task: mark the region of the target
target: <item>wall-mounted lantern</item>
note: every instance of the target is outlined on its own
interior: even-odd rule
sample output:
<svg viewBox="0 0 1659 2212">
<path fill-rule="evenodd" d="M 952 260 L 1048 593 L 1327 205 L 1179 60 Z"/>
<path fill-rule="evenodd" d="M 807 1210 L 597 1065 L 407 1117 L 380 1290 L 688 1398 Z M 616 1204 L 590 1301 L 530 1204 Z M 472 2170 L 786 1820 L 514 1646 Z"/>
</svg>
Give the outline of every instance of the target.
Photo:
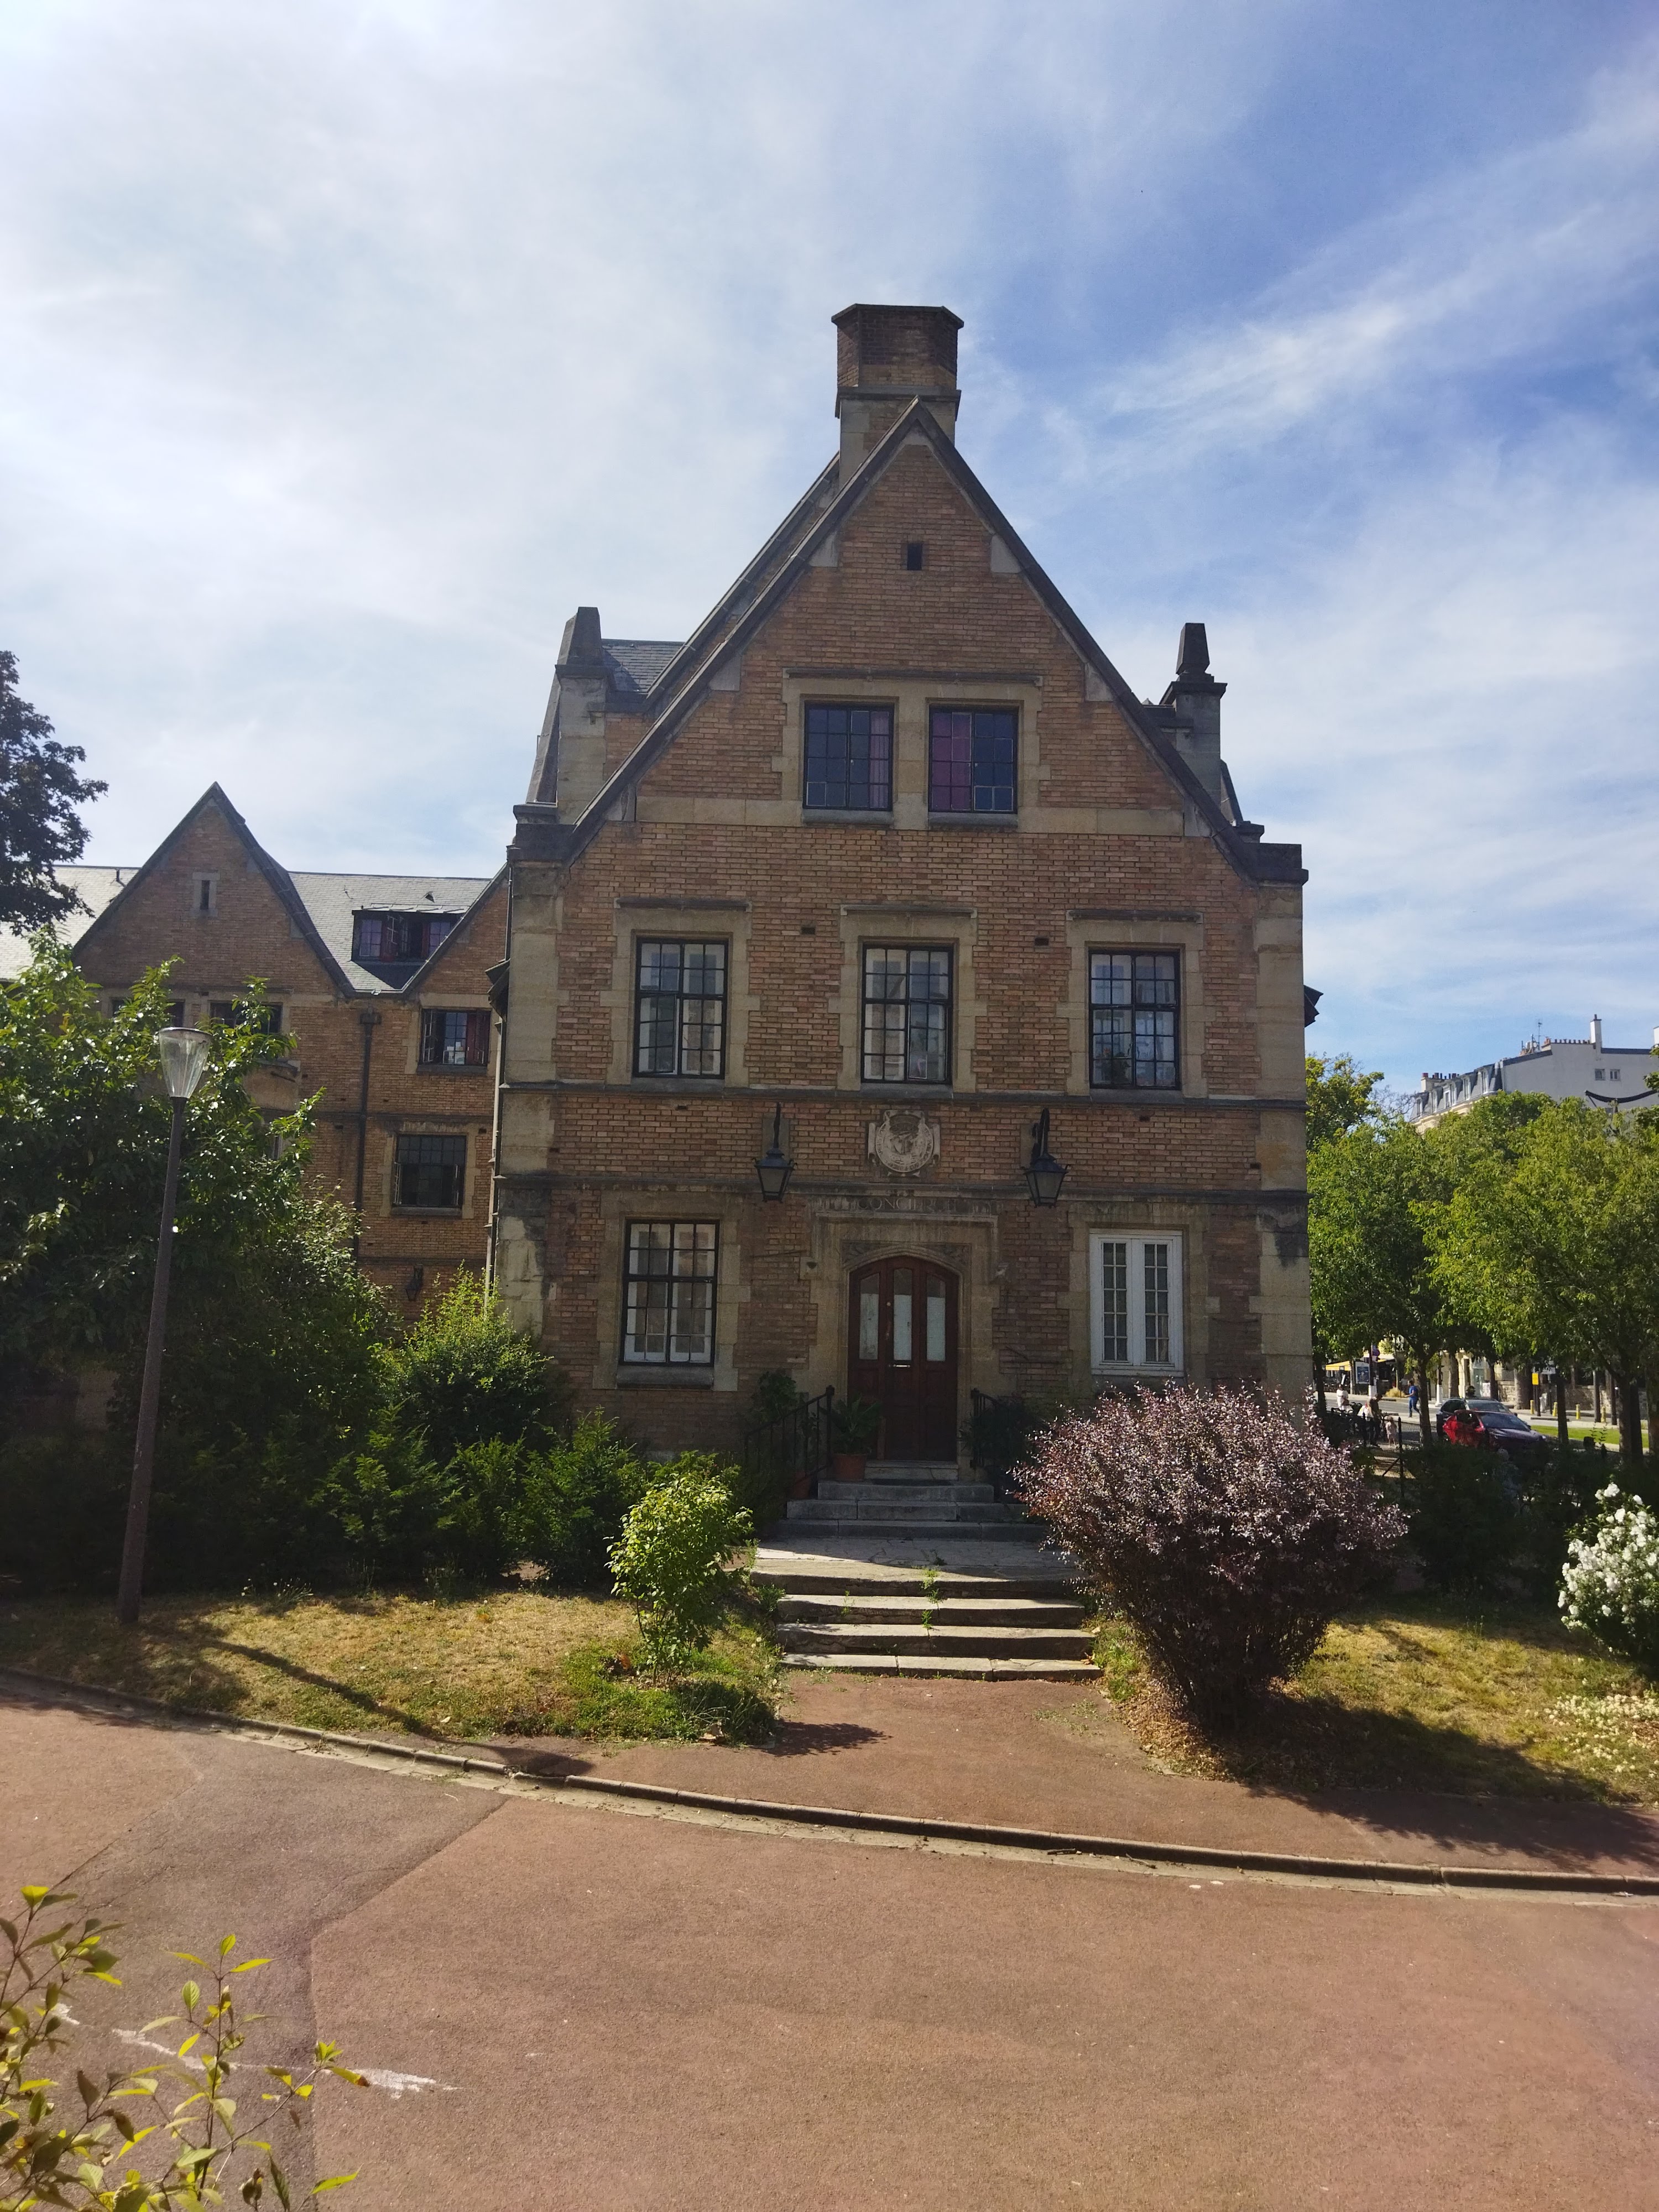
<svg viewBox="0 0 1659 2212">
<path fill-rule="evenodd" d="M 782 1200 L 793 1168 L 793 1161 L 786 1156 L 781 1147 L 781 1102 L 775 1105 L 774 1122 L 770 1142 L 766 1151 L 754 1164 L 764 1201 Z"/>
<path fill-rule="evenodd" d="M 1045 1106 L 1038 1121 L 1032 1127 L 1032 1142 L 1030 1161 L 1024 1171 L 1033 1203 L 1040 1206 L 1054 1207 L 1057 1202 L 1068 1170 L 1052 1157 L 1048 1146 L 1050 1112 Z"/>
</svg>

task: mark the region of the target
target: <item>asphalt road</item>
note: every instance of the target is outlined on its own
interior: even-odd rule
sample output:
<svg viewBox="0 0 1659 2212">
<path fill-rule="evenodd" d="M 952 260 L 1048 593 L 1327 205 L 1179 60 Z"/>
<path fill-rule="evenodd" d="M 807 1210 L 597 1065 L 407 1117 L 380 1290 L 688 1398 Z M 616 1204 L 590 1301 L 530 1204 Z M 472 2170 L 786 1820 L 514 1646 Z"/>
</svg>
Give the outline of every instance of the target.
<svg viewBox="0 0 1659 2212">
<path fill-rule="evenodd" d="M 338 2202 L 360 2212 L 408 2208 L 885 2209 L 1175 2208 L 1659 2208 L 1659 1905 L 1385 1892 L 1129 1870 L 763 1832 L 497 1794 L 212 1737 L 0 1702 L 0 1881 L 70 1877 L 88 1905 L 123 1921 L 124 1988 L 88 1991 L 79 2006 L 94 2052 L 134 2055 L 115 2035 L 166 2007 L 174 1948 L 202 1950 L 226 1929 L 280 1961 L 264 1992 L 272 2046 L 289 2057 L 322 2028 L 386 2087 L 326 2091 L 299 2164 L 364 2175 Z"/>
</svg>

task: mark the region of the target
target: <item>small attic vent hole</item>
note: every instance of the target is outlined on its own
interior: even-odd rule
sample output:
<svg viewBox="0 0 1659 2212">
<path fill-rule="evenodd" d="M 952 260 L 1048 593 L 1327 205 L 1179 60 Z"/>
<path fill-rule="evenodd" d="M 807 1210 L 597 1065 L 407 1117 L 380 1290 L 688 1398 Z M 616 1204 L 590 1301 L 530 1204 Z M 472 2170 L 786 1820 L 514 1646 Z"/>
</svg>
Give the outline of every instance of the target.
<svg viewBox="0 0 1659 2212">
<path fill-rule="evenodd" d="M 919 571 L 924 568 L 926 550 L 925 541 L 915 540 L 906 542 L 904 548 L 903 566 L 907 571 Z"/>
<path fill-rule="evenodd" d="M 800 933 L 804 935 L 817 935 L 817 926 L 813 924 L 805 924 L 800 926 Z"/>
<path fill-rule="evenodd" d="M 1051 940 L 1048 935 L 1038 935 L 1034 937 L 1033 941 L 1034 946 L 1040 947 L 1046 947 L 1049 945 Z"/>
</svg>

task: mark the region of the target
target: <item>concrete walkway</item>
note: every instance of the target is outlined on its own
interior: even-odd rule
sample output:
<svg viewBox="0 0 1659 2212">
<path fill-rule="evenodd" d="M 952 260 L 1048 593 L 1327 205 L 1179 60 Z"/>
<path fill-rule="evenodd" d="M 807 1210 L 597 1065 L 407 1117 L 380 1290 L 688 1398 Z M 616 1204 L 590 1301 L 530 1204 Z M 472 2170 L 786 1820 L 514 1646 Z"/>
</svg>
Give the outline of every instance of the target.
<svg viewBox="0 0 1659 2212">
<path fill-rule="evenodd" d="M 715 1826 L 608 1805 L 526 1799 L 0 1696 L 0 1884 L 61 1877 L 122 1929 L 120 1989 L 76 1985 L 77 2061 L 95 2072 L 143 2055 L 142 2023 L 173 2007 L 179 1948 L 204 1952 L 223 1929 L 277 1961 L 257 1994 L 268 2019 L 252 2057 L 293 2057 L 320 2032 L 373 2073 L 374 2094 L 330 2083 L 319 2096 L 313 2142 L 283 2147 L 299 2180 L 359 2167 L 353 2212 L 489 2206 L 520 2212 L 769 2212 L 808 2203 L 845 2212 L 1202 2212 L 1338 2207 L 1359 2212 L 1659 2212 L 1659 2011 L 1652 2002 L 1659 1907 L 1226 1881 Z M 977 1746 L 969 1702 L 954 1694 L 934 1720 Z M 1012 1713 L 1024 1691 L 976 1691 Z"/>
</svg>

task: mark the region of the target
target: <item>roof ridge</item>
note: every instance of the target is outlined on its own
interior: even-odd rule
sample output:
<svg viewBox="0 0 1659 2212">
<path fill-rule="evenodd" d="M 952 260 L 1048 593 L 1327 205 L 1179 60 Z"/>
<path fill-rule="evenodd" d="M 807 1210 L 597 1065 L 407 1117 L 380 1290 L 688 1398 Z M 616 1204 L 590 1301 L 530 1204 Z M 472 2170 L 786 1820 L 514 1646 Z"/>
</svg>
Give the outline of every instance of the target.
<svg viewBox="0 0 1659 2212">
<path fill-rule="evenodd" d="M 912 436 L 921 435 L 991 532 L 1004 541 L 1018 568 L 1080 660 L 1100 678 L 1130 726 L 1188 803 L 1203 817 L 1223 852 L 1242 876 L 1274 880 L 1277 871 L 1261 863 L 1293 853 L 1300 868 L 1299 848 L 1244 839 L 1146 708 L 1042 568 L 921 396 L 914 398 L 812 523 L 771 577 L 691 668 L 653 726 L 568 828 L 568 860 L 574 860 L 592 841 L 618 799 L 656 763 L 703 693 L 718 665 L 762 626 L 803 574 L 811 550 L 843 525 Z M 695 630 L 681 656 L 663 674 L 665 686 L 702 633 Z"/>
</svg>

